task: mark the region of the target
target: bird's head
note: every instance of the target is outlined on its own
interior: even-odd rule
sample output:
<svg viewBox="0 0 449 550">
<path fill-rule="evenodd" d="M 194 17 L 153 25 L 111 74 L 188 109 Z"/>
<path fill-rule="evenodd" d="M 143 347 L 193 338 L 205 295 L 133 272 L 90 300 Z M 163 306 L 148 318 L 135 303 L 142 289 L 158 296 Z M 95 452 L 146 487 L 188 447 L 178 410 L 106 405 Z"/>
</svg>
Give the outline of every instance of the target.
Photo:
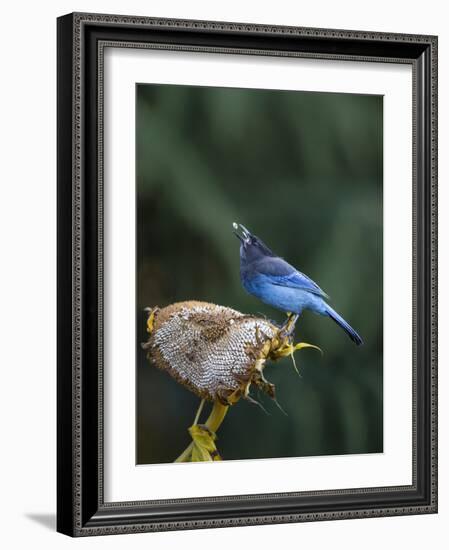
<svg viewBox="0 0 449 550">
<path fill-rule="evenodd" d="M 244 263 L 249 263 L 267 256 L 274 256 L 273 252 L 256 236 L 250 233 L 250 232 L 246 227 L 241 224 L 234 223 L 233 224 L 234 233 L 240 241 L 240 260 Z"/>
</svg>

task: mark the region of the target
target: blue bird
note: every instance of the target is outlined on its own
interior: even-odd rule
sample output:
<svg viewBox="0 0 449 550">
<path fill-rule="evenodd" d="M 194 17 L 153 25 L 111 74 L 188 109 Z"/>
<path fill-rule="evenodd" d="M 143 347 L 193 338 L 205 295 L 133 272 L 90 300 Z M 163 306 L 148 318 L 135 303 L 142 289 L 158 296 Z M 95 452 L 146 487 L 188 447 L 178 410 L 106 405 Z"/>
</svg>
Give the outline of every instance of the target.
<svg viewBox="0 0 449 550">
<path fill-rule="evenodd" d="M 293 327 L 303 310 L 308 309 L 320 315 L 329 317 L 340 326 L 357 345 L 363 344 L 362 340 L 358 333 L 332 308 L 324 301 L 330 298 L 317 284 L 304 274 L 297 270 L 283 259 L 277 256 L 257 237 L 249 232 L 243 225 L 234 223 L 233 226 L 235 235 L 240 239 L 240 273 L 242 285 L 248 293 L 260 299 L 262 302 L 292 315 Z"/>
</svg>

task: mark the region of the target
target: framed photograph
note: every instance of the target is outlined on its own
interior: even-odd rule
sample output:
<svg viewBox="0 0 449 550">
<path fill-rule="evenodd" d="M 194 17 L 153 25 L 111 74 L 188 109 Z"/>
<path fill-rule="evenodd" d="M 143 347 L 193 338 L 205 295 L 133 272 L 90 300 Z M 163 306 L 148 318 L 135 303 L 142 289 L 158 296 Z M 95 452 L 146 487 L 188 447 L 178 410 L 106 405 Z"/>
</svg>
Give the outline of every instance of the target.
<svg viewBox="0 0 449 550">
<path fill-rule="evenodd" d="M 79 536 L 427 513 L 437 512 L 437 37 L 78 13 L 58 18 L 58 532 Z"/>
</svg>

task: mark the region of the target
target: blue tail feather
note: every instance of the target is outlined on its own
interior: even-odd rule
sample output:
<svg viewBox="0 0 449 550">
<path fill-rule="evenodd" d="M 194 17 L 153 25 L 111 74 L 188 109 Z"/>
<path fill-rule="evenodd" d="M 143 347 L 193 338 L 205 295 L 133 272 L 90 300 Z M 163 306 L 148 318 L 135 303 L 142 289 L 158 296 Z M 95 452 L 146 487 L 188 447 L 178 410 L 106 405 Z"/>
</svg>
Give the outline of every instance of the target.
<svg viewBox="0 0 449 550">
<path fill-rule="evenodd" d="M 358 345 L 363 344 L 363 341 L 359 334 L 334 310 L 326 303 L 326 314 L 344 330 L 348 335 L 351 339 L 353 341 Z"/>
</svg>

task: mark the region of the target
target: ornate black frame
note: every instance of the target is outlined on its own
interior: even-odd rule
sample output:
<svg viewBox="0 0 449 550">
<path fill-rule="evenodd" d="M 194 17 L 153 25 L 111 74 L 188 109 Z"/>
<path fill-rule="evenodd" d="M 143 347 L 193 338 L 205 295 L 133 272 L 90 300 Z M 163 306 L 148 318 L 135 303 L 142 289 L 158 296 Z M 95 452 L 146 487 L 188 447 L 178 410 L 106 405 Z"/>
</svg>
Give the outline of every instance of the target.
<svg viewBox="0 0 449 550">
<path fill-rule="evenodd" d="M 350 518 L 437 512 L 437 187 L 437 40 L 435 36 L 411 35 L 229 23 L 162 19 L 76 13 L 58 18 L 58 473 L 57 530 L 68 535 L 77 536 Z M 104 503 L 102 469 L 103 374 L 102 351 L 102 208 L 103 204 L 102 137 L 103 48 L 107 45 L 256 55 L 312 57 L 316 58 L 403 63 L 411 64 L 413 69 L 413 251 L 413 484 L 406 486 L 295 493 L 247 495 L 163 501 Z"/>
</svg>

